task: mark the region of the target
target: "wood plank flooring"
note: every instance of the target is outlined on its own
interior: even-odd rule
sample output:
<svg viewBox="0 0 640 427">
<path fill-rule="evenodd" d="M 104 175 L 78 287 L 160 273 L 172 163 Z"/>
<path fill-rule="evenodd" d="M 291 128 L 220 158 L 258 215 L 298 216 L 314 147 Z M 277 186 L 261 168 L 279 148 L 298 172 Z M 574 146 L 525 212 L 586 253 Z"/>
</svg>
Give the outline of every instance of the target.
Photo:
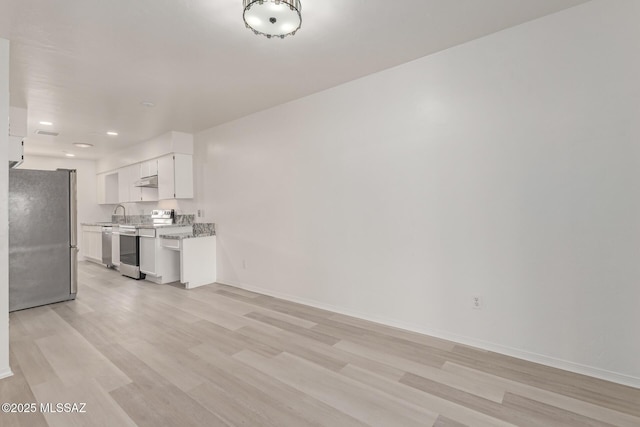
<svg viewBox="0 0 640 427">
<path fill-rule="evenodd" d="M 80 263 L 78 300 L 10 314 L 11 364 L 15 376 L 0 381 L 0 403 L 86 403 L 86 413 L 0 413 L 0 427 L 75 426 L 333 426 L 428 426 L 447 427 L 470 426 L 640 426 L 640 390 L 578 375 L 434 338 L 385 326 L 217 284 L 186 291 L 179 287 L 126 279 L 114 271 L 89 263 Z"/>
</svg>

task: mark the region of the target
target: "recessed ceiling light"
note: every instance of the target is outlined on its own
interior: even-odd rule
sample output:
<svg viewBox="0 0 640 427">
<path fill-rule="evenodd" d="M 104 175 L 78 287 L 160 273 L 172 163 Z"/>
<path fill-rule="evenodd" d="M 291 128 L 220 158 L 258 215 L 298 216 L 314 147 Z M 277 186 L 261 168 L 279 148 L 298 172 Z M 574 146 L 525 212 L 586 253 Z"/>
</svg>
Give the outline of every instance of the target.
<svg viewBox="0 0 640 427">
<path fill-rule="evenodd" d="M 80 148 L 88 148 L 93 147 L 93 144 L 83 143 L 74 143 L 73 145 Z"/>
<path fill-rule="evenodd" d="M 145 107 L 150 108 L 154 107 L 156 105 L 152 102 L 144 101 L 145 102 L 141 102 L 141 105 Z"/>
<path fill-rule="evenodd" d="M 39 123 L 40 125 L 51 126 L 53 125 L 53 123 L 48 121 L 40 121 Z"/>
<path fill-rule="evenodd" d="M 111 136 L 118 136 L 118 133 L 114 131 L 109 131 L 105 133 L 108 135 Z"/>
<path fill-rule="evenodd" d="M 65 156 L 70 157 L 75 157 L 75 154 L 71 153 L 65 153 Z"/>
</svg>

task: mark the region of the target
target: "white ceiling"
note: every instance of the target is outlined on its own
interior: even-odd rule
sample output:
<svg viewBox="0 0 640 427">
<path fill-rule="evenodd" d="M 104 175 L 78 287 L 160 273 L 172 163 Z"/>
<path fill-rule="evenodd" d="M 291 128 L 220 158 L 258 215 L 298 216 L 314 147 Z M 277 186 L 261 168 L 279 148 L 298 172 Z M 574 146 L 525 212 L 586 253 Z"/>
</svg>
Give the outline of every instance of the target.
<svg viewBox="0 0 640 427">
<path fill-rule="evenodd" d="M 297 36 L 274 40 L 255 35 L 244 27 L 241 0 L 0 0 L 0 37 L 11 39 L 11 105 L 28 107 L 29 131 L 26 154 L 61 156 L 63 151 L 75 152 L 79 158 L 96 158 L 170 130 L 193 133 L 456 45 L 584 2 L 577 0 L 302 0 L 303 24 Z M 61 132 L 57 138 L 34 135 L 41 121 L 51 121 L 55 125 L 46 129 Z M 95 143 L 95 148 L 83 150 L 72 147 L 73 142 Z M 105 136 L 107 130 L 118 130 L 119 137 Z M 140 105 L 144 101 L 154 102 L 155 108 Z"/>
</svg>

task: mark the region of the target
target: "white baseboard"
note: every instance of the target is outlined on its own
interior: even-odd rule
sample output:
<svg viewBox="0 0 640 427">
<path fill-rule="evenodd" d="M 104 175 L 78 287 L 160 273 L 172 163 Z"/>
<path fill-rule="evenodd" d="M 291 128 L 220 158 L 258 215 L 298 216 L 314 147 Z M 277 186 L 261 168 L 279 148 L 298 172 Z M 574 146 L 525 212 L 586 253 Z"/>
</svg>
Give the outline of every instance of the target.
<svg viewBox="0 0 640 427">
<path fill-rule="evenodd" d="M 312 300 L 249 285 L 219 280 L 217 282 L 226 285 L 317 308 L 409 331 L 414 332 L 493 352 L 564 370 L 640 389 L 640 378 L 552 357 L 477 339 L 440 330 L 432 329 L 387 318 L 369 315 L 345 308 L 319 302 Z"/>
<path fill-rule="evenodd" d="M 13 373 L 10 368 L 5 368 L 7 369 L 0 370 L 0 379 L 1 379 L 13 376 Z"/>
</svg>

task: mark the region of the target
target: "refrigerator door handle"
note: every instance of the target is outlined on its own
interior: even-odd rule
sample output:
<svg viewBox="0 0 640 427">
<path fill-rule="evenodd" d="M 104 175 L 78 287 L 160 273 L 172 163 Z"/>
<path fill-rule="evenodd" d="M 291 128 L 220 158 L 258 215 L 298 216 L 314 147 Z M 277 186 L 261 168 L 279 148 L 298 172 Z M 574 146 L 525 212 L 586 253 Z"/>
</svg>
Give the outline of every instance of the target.
<svg viewBox="0 0 640 427">
<path fill-rule="evenodd" d="M 70 247 L 77 247 L 78 242 L 77 241 L 77 174 L 76 170 L 69 170 L 70 200 Z"/>
<path fill-rule="evenodd" d="M 79 249 L 73 245 L 70 249 L 70 279 L 71 277 L 70 284 L 70 294 L 74 295 L 77 294 L 78 282 L 77 272 L 78 270 L 78 255 Z"/>
</svg>

